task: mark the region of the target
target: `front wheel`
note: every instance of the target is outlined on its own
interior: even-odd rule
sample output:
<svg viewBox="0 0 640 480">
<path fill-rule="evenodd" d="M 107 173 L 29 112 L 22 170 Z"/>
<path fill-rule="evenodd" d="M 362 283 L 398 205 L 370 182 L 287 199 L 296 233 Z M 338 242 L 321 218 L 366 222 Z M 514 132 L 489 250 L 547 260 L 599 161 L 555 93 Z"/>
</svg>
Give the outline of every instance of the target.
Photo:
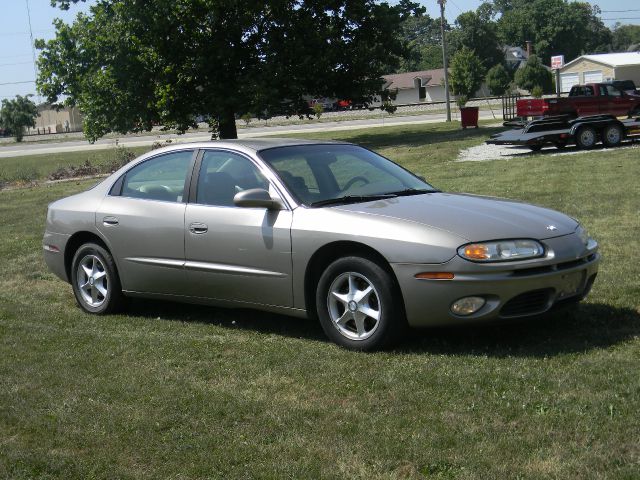
<svg viewBox="0 0 640 480">
<path fill-rule="evenodd" d="M 355 256 L 349 256 L 337 260 L 329 265 L 321 276 L 316 290 L 316 308 L 321 325 L 326 335 L 337 344 L 353 350 L 370 350 L 379 349 L 399 339 L 406 325 L 404 310 L 393 280 L 388 272 L 375 262 L 366 258 Z"/>
<path fill-rule="evenodd" d="M 81 246 L 74 255 L 71 272 L 71 281 L 74 294 L 78 303 L 82 309 L 90 313 L 99 314 L 105 314 L 117 311 L 123 305 L 123 295 L 114 260 L 110 253 L 100 245 L 92 243 L 88 243 Z"/>
</svg>

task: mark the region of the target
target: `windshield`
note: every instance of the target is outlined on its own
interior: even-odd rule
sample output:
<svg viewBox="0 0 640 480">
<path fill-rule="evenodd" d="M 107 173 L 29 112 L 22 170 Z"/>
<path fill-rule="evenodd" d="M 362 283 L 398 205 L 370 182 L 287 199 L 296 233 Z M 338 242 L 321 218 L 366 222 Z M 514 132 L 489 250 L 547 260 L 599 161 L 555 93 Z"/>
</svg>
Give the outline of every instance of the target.
<svg viewBox="0 0 640 480">
<path fill-rule="evenodd" d="M 364 201 L 401 195 L 426 193 L 436 191 L 432 186 L 398 165 L 373 152 L 355 145 L 310 145 L 279 147 L 262 151 L 258 154 L 275 170 L 293 195 L 303 204 L 313 206 L 327 205 L 332 203 Z"/>
</svg>

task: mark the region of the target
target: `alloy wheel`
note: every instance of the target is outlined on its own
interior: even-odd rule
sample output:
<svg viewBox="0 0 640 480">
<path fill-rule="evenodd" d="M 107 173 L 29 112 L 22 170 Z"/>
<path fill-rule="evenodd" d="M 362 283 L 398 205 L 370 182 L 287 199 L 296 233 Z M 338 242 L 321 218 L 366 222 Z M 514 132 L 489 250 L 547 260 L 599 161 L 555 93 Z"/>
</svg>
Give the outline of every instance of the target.
<svg viewBox="0 0 640 480">
<path fill-rule="evenodd" d="M 89 306 L 94 308 L 99 307 L 104 303 L 107 297 L 109 289 L 109 277 L 104 265 L 99 257 L 95 255 L 85 255 L 78 264 L 76 280 L 78 289 L 84 302 Z"/>
<path fill-rule="evenodd" d="M 327 299 L 328 312 L 334 327 L 345 337 L 352 340 L 364 340 L 374 334 L 380 322 L 381 312 L 380 298 L 372 282 L 363 275 L 355 272 L 345 272 L 336 277 L 329 287 Z"/>
</svg>

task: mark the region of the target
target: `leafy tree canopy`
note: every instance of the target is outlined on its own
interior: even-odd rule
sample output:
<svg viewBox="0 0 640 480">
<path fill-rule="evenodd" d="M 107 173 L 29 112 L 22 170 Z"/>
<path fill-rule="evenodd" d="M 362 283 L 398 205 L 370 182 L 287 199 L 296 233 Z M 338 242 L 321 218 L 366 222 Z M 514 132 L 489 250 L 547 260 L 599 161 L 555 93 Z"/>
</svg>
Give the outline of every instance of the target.
<svg viewBox="0 0 640 480">
<path fill-rule="evenodd" d="M 614 27 L 612 35 L 612 47 L 614 51 L 625 51 L 633 45 L 640 44 L 640 25 L 622 25 L 618 23 Z"/>
<path fill-rule="evenodd" d="M 450 83 L 453 93 L 460 96 L 471 98 L 480 87 L 482 83 L 486 70 L 474 51 L 466 47 L 462 47 L 451 59 L 450 68 Z"/>
<path fill-rule="evenodd" d="M 487 17 L 472 11 L 468 11 L 458 16 L 455 23 L 455 27 L 448 36 L 450 46 L 453 52 L 457 51 L 464 47 L 474 50 L 476 54 L 487 68 L 503 62 L 504 56 L 498 40 L 496 24 Z"/>
<path fill-rule="evenodd" d="M 402 23 L 400 33 L 400 40 L 404 42 L 408 45 L 409 49 L 408 55 L 402 59 L 398 71 L 403 72 L 443 68 L 443 63 L 441 41 L 441 33 L 440 20 L 431 17 L 427 15 L 414 16 L 407 17 Z M 449 24 L 444 27 L 449 30 Z"/>
<path fill-rule="evenodd" d="M 2 100 L 2 105 L 0 109 L 0 125 L 11 132 L 16 138 L 18 142 L 22 141 L 25 127 L 35 127 L 35 120 L 38 115 L 37 108 L 34 102 L 30 100 L 31 95 L 23 96 L 17 95 L 15 99 L 8 100 L 6 99 Z"/>
<path fill-rule="evenodd" d="M 346 98 L 361 102 L 371 102 L 382 86 L 381 76 L 395 69 L 407 51 L 406 44 L 397 35 L 403 20 L 425 11 L 416 4 L 405 0 L 394 6 L 369 0 L 338 0 L 330 3 L 314 0 L 289 0 L 232 2 L 221 0 L 101 0 L 85 15 L 80 13 L 71 26 L 56 20 L 56 37 L 48 42 L 38 41 L 36 46 L 40 49 L 38 87 L 51 103 L 64 99 L 65 104 L 78 106 L 85 115 L 85 133 L 91 141 L 111 131 L 122 132 L 148 130 L 156 123 L 183 131 L 195 125 L 196 115 L 206 115 L 212 127 L 223 138 L 236 138 L 235 116 L 248 112 L 308 113 L 304 95 Z M 52 0 L 52 4 L 65 8 L 78 0 Z"/>
<path fill-rule="evenodd" d="M 501 64 L 497 64 L 487 72 L 486 81 L 489 90 L 492 95 L 503 95 L 510 88 L 511 78 L 506 68 Z"/>
<path fill-rule="evenodd" d="M 495 0 L 494 4 L 497 10 L 502 14 L 498 21 L 498 32 L 504 44 L 513 45 L 524 45 L 528 39 L 533 42 L 534 51 L 546 65 L 552 55 L 564 54 L 566 59 L 570 60 L 584 53 L 595 53 L 608 51 L 611 40 L 611 32 L 596 15 L 600 13 L 599 8 L 584 2 L 569 2 L 565 0 L 519 0 L 499 1 Z"/>
<path fill-rule="evenodd" d="M 528 60 L 525 66 L 516 71 L 514 80 L 519 87 L 529 91 L 531 91 L 536 87 L 540 87 L 544 93 L 551 93 L 553 89 L 553 77 L 550 71 L 544 66 L 539 58 L 535 55 L 531 55 Z"/>
</svg>

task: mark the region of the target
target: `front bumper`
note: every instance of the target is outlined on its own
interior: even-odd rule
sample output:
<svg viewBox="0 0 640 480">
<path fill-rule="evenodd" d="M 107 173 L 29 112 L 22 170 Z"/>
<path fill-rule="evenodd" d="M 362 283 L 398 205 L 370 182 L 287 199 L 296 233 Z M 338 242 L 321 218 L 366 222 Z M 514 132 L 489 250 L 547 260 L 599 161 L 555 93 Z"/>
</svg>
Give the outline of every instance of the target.
<svg viewBox="0 0 640 480">
<path fill-rule="evenodd" d="M 474 264 L 458 257 L 440 265 L 410 264 L 391 264 L 402 291 L 408 323 L 415 327 L 470 324 L 537 315 L 548 311 L 556 304 L 584 298 L 589 292 L 597 275 L 600 256 L 595 243 L 589 250 L 583 250 L 581 255 L 566 255 L 572 244 L 576 244 L 576 234 L 545 241 L 551 255 L 537 261 L 495 264 Z M 468 316 L 459 316 L 451 312 L 451 304 L 466 296 L 482 296 L 486 302 L 480 310 Z M 456 276 L 451 280 L 430 280 L 416 279 L 415 275 L 424 272 L 452 272 Z"/>
</svg>

